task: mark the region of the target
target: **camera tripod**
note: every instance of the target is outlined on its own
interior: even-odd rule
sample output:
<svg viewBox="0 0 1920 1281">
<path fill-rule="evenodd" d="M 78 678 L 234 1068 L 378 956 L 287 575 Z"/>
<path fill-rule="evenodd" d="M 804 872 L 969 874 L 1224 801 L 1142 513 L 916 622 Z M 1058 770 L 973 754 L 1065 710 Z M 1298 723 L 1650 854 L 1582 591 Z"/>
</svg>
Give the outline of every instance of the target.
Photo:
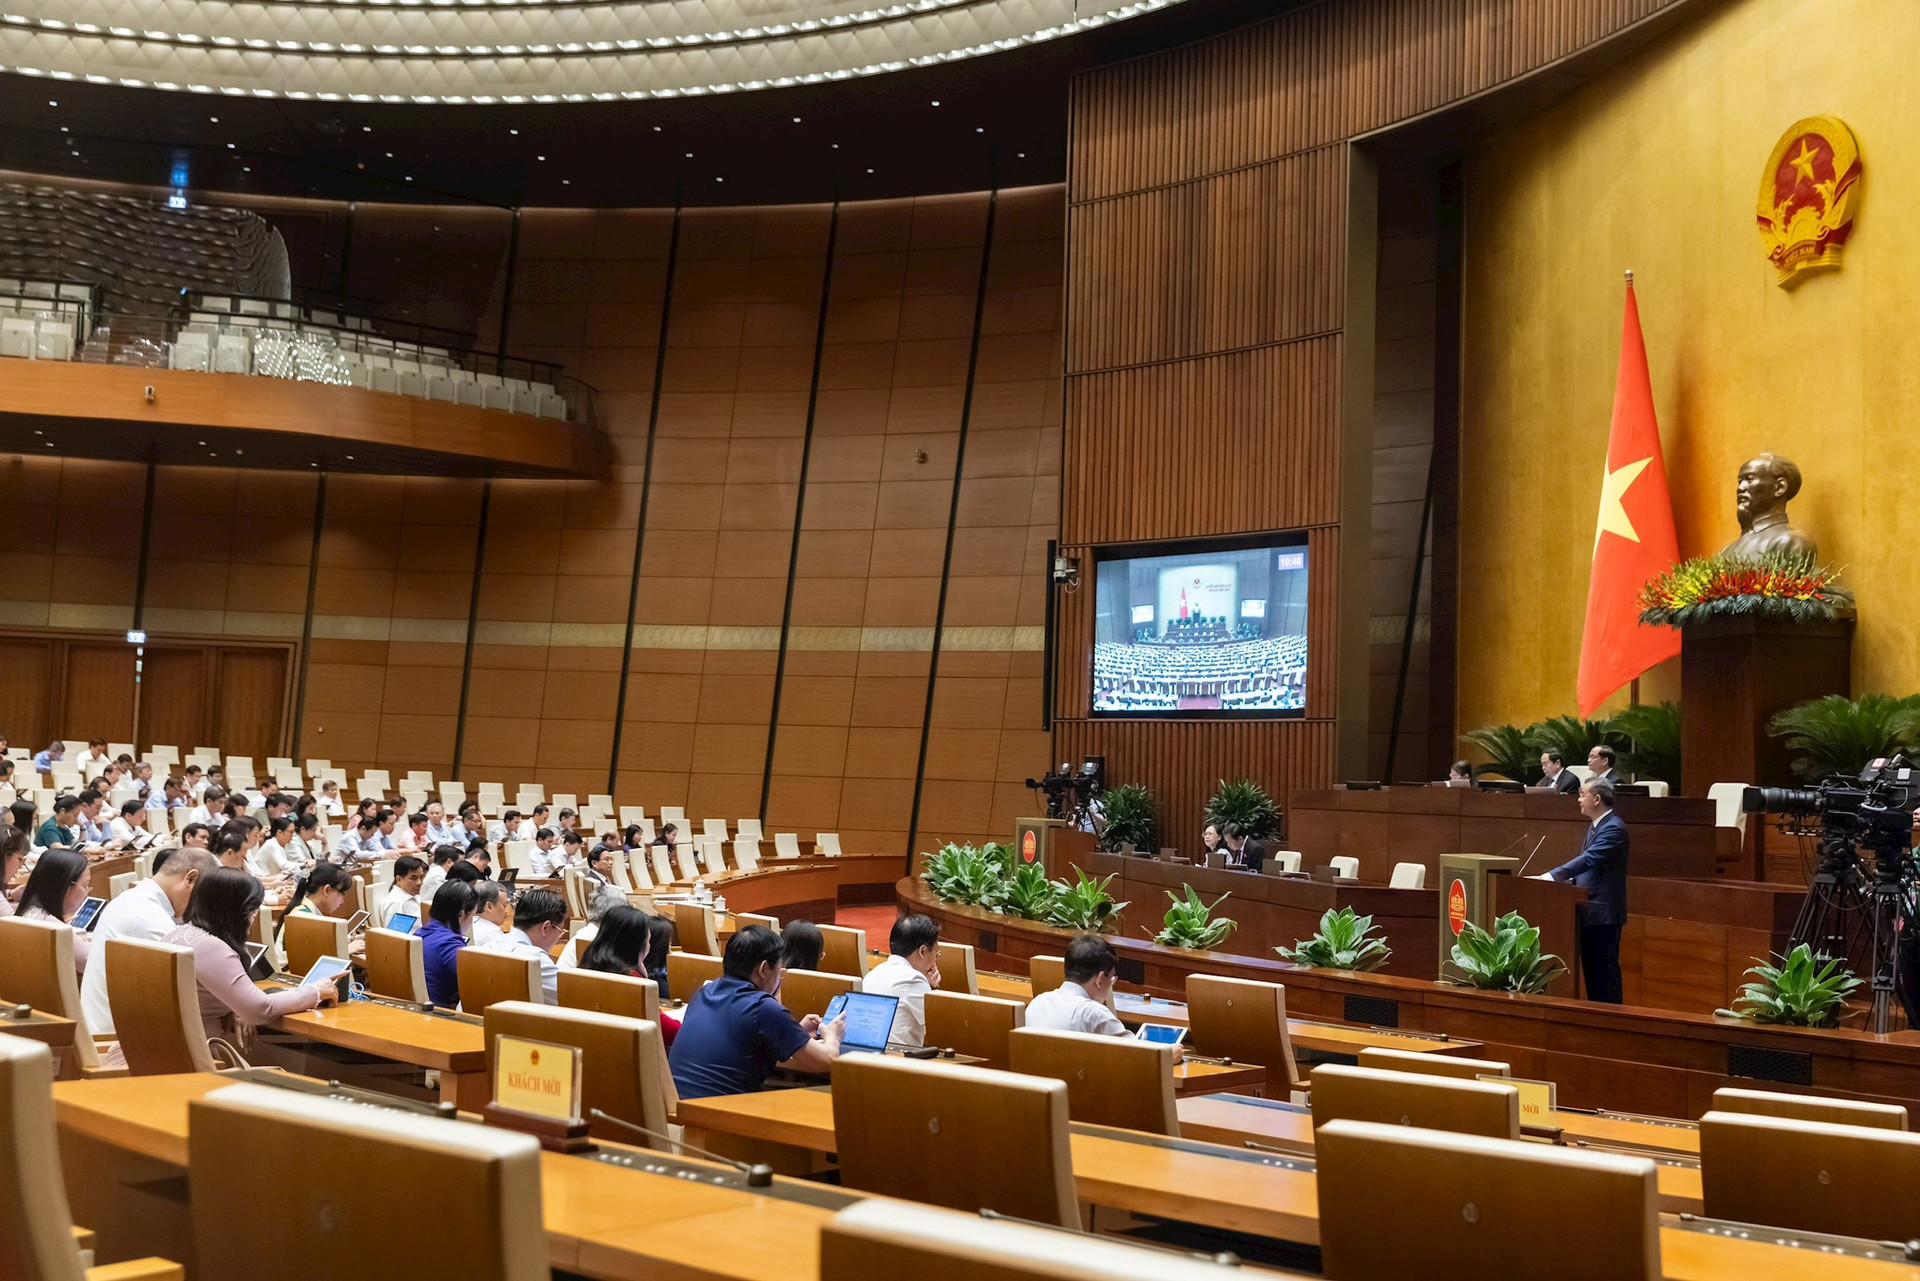
<svg viewBox="0 0 1920 1281">
<path fill-rule="evenodd" d="M 1912 906 L 1903 875 L 1904 848 L 1873 849 L 1873 873 L 1869 880 L 1850 834 L 1827 832 L 1821 838 L 1820 866 L 1811 881 L 1788 942 L 1789 950 L 1804 943 L 1817 955 L 1842 958 L 1857 974 L 1864 959 L 1871 971 L 1869 1030 L 1880 1034 L 1891 1030 L 1893 1000 L 1899 996 L 1911 1027 L 1920 1027 L 1920 1008 L 1916 1008 L 1914 985 L 1901 979 L 1902 924 Z"/>
</svg>

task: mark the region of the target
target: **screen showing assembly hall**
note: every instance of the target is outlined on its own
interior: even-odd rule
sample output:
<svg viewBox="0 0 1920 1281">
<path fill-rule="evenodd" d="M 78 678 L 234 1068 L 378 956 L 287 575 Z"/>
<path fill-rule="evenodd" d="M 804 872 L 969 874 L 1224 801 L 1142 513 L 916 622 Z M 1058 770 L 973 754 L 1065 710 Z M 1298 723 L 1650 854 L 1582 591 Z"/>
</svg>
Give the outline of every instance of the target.
<svg viewBox="0 0 1920 1281">
<path fill-rule="evenodd" d="M 1308 553 L 1303 534 L 1276 535 L 1258 545 L 1186 549 L 1149 555 L 1103 554 L 1098 561 L 1092 689 L 1094 713 L 1132 715 L 1233 714 L 1296 715 L 1304 713 L 1307 665 Z"/>
</svg>

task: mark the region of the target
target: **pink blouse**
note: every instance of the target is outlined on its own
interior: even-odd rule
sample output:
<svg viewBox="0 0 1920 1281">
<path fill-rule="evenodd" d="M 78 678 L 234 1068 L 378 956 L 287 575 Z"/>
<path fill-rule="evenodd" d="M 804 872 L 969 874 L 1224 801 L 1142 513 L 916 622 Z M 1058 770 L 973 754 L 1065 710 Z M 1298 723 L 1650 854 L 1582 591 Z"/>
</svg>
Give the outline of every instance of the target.
<svg viewBox="0 0 1920 1281">
<path fill-rule="evenodd" d="M 304 986 L 269 992 L 260 988 L 248 974 L 242 960 L 227 943 L 190 924 L 182 924 L 165 936 L 162 942 L 190 947 L 194 953 L 203 1027 L 209 1038 L 229 1035 L 232 1025 L 260 1026 L 285 1015 L 317 1008 L 322 994 L 319 987 Z"/>
</svg>

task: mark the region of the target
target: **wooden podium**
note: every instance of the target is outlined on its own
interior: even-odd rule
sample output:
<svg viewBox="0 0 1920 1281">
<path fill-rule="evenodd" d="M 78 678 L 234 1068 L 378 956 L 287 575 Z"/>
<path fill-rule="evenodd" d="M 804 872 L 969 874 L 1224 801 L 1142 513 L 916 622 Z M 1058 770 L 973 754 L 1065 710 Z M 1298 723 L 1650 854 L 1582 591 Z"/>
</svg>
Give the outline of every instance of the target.
<svg viewBox="0 0 1920 1281">
<path fill-rule="evenodd" d="M 1830 693 L 1850 694 L 1850 654 L 1854 623 L 1852 618 L 1817 624 L 1801 624 L 1751 617 L 1713 620 L 1683 628 L 1682 665 L 1682 774 L 1686 794 L 1703 797 L 1714 782 L 1735 782 L 1765 786 L 1790 786 L 1789 755 L 1782 742 L 1766 732 L 1773 715 L 1797 704 Z"/>
<path fill-rule="evenodd" d="M 1086 866 L 1087 856 L 1098 849 L 1097 839 L 1092 834 L 1068 828 L 1062 820 L 1037 817 L 1017 819 L 1014 843 L 1016 864 L 1036 863 L 1042 866 L 1050 879 L 1065 879 L 1071 863 Z"/>
</svg>

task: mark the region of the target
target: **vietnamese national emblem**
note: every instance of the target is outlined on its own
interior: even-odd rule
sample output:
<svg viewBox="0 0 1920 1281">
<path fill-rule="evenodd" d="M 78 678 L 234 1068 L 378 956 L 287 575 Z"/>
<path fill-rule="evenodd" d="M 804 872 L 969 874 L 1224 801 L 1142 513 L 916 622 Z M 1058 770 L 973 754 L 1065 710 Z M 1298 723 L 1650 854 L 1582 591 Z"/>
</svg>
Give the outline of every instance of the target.
<svg viewBox="0 0 1920 1281">
<path fill-rule="evenodd" d="M 1841 253 L 1853 226 L 1862 173 L 1857 143 L 1847 126 L 1833 117 L 1811 117 L 1791 124 L 1775 146 L 1762 177 L 1757 203 L 1757 226 L 1768 257 L 1776 269 L 1776 283 L 1784 288 L 1794 286 L 1810 271 L 1839 267 Z"/>
</svg>

